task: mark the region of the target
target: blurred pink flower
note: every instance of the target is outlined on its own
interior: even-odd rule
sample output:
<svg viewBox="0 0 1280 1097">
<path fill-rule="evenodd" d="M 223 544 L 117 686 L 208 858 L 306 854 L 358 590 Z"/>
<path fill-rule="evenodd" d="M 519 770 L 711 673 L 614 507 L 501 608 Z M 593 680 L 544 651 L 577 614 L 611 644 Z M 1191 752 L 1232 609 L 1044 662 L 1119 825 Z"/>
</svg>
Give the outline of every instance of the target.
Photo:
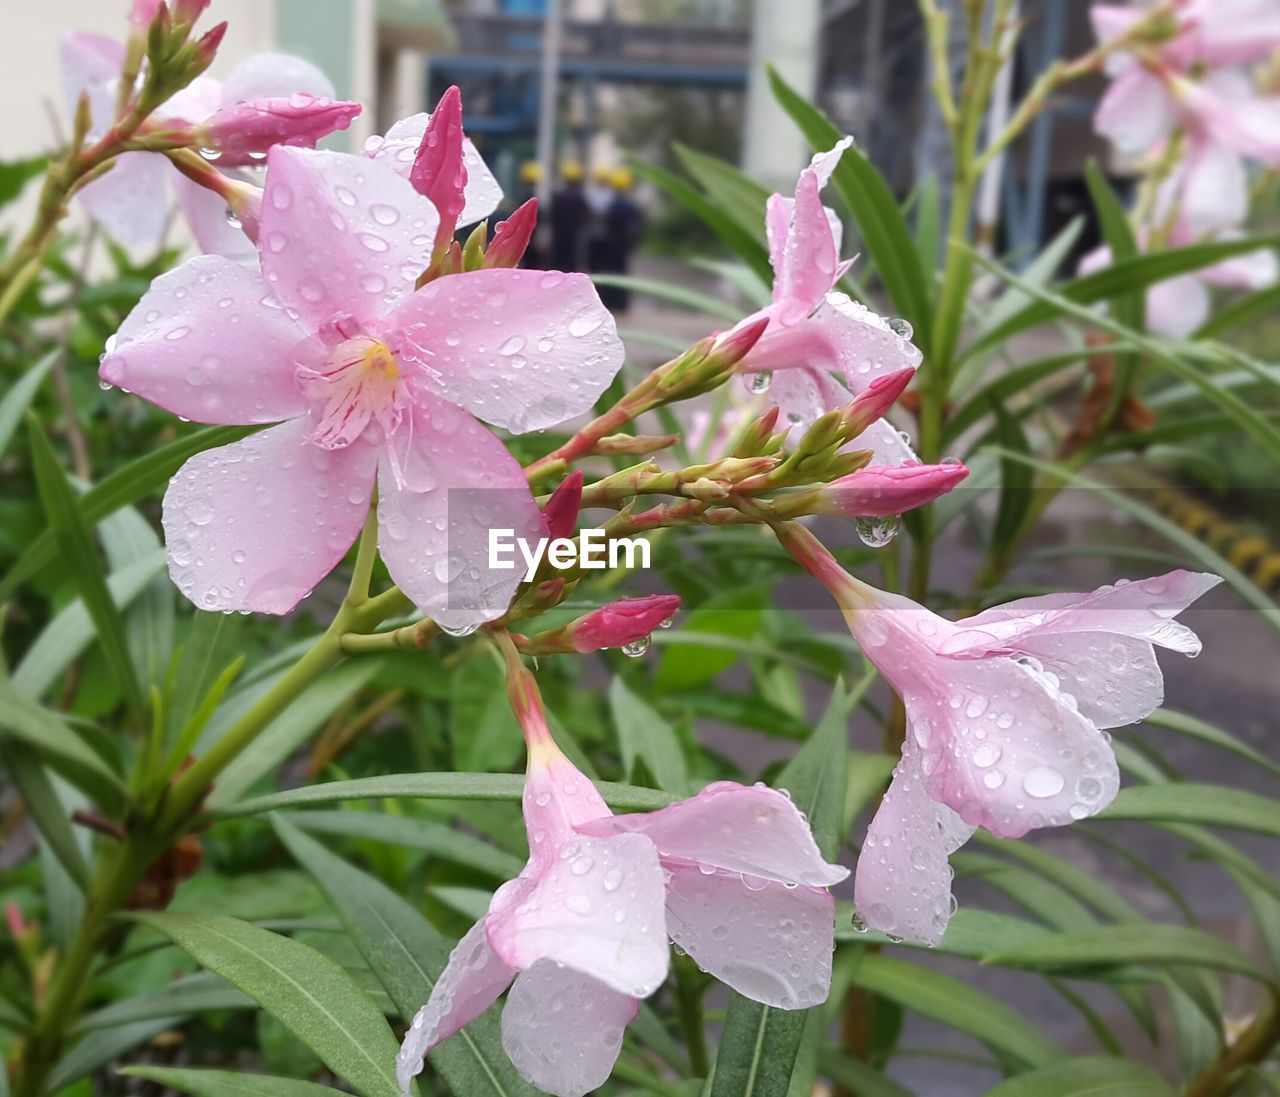
<svg viewBox="0 0 1280 1097">
<path fill-rule="evenodd" d="M 472 416 L 517 433 L 549 427 L 588 409 L 621 365 L 623 351 L 612 320 L 585 275 L 495 269 L 445 277 L 414 291 L 415 281 L 429 260 L 438 219 L 434 206 L 388 168 L 361 157 L 276 146 L 270 153 L 258 235 L 261 276 L 219 256 L 199 256 L 158 279 L 123 324 L 100 368 L 103 379 L 188 419 L 209 423 L 280 425 L 190 460 L 170 482 L 163 514 L 171 576 L 200 608 L 286 613 L 340 561 L 362 527 L 377 479 L 380 552 L 395 581 L 426 613 L 446 628 L 469 628 L 502 613 L 519 582 L 519 572 L 487 568 L 487 529 L 504 526 L 527 538 L 540 535 L 544 523 L 520 467 L 501 442 Z"/>
<path fill-rule="evenodd" d="M 851 263 L 838 260 L 842 229 L 837 216 L 822 205 L 820 196 L 853 138 L 846 137 L 828 152 L 815 155 L 799 177 L 793 197 L 771 194 L 766 209 L 766 227 L 774 279 L 771 304 L 737 324 L 734 333 L 764 317 L 769 327 L 744 360 L 744 368 L 767 376 L 769 397 L 795 426 L 807 426 L 826 412 L 845 405 L 873 379 L 905 368 L 915 370 L 922 358 L 903 325 L 896 327 L 835 289 Z M 886 420 L 870 425 L 859 447 L 873 449 L 876 463 L 895 464 L 915 457 L 901 436 Z M 749 378 L 754 391 L 765 391 L 762 382 Z"/>
<path fill-rule="evenodd" d="M 1217 576 L 1181 571 L 1135 582 L 1121 581 L 1088 594 L 1060 594 L 1019 600 L 953 623 L 900 595 L 878 591 L 849 576 L 807 530 L 795 525 L 782 533 L 789 552 L 833 593 L 859 646 L 905 703 L 907 726 L 902 758 L 864 842 L 855 876 L 855 899 L 859 917 L 868 928 L 930 944 L 939 942 L 951 915 L 949 856 L 981 825 L 1000 838 L 1018 837 L 1033 829 L 1066 824 L 1096 814 L 1113 799 L 1119 786 L 1118 767 L 1103 729 L 1139 721 L 1162 703 L 1163 683 L 1153 646 L 1195 655 L 1201 647 L 1193 632 L 1171 619 L 1218 582 Z"/>
<path fill-rule="evenodd" d="M 651 813 L 613 816 L 590 781 L 565 758 L 550 736 L 531 676 L 521 669 L 508 681 L 530 754 L 522 803 L 531 856 L 520 876 L 497 889 L 485 916 L 458 942 L 428 1001 L 415 1017 L 396 1061 L 400 1090 L 407 1095 L 425 1055 L 484 1011 L 511 985 L 502 1016 L 503 1047 L 522 1076 L 550 1094 L 579 1097 L 607 1080 L 639 1002 L 665 981 L 668 964 L 667 935 L 705 969 L 751 999 L 789 1010 L 824 1002 L 830 989 L 835 903 L 826 888 L 848 876 L 847 869 L 825 863 L 803 817 L 785 794 L 762 786 L 713 783 L 696 796 Z"/>
</svg>

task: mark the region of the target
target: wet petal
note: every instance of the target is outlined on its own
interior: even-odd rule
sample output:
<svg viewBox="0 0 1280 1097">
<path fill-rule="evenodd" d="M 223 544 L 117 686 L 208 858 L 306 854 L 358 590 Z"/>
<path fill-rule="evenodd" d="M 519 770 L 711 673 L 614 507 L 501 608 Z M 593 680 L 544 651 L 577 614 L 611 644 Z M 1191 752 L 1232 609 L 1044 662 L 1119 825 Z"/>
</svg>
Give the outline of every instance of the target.
<svg viewBox="0 0 1280 1097">
<path fill-rule="evenodd" d="M 768 391 L 769 398 L 781 411 L 787 424 L 796 429 L 797 434 L 810 426 L 825 413 L 847 405 L 853 395 L 829 374 L 794 364 L 794 368 L 773 368 Z M 767 332 L 762 342 L 769 337 Z M 748 376 L 748 386 L 752 382 Z"/>
<path fill-rule="evenodd" d="M 788 229 L 780 256 L 781 262 L 775 273 L 773 300 L 779 310 L 779 319 L 784 325 L 796 322 L 817 308 L 833 285 L 838 258 L 836 243 L 820 197 L 820 180 L 817 172 L 811 168 L 802 172 L 797 183 L 794 201 L 791 206 Z"/>
<path fill-rule="evenodd" d="M 76 193 L 87 213 L 114 239 L 125 245 L 147 249 L 158 247 L 168 222 L 167 184 L 170 177 L 170 167 L 163 157 L 143 152 L 128 152 L 117 157 L 112 168 Z"/>
<path fill-rule="evenodd" d="M 286 53 L 269 52 L 253 55 L 233 67 L 223 82 L 223 101 L 226 105 L 274 96 L 288 96 L 296 92 L 303 92 L 315 96 L 332 98 L 336 96 L 335 88 L 325 73 L 312 63 L 298 56 Z"/>
<path fill-rule="evenodd" d="M 368 512 L 377 452 L 361 442 L 341 450 L 324 450 L 306 441 L 307 422 L 298 418 L 236 442 L 192 457 L 172 479 L 164 500 L 163 524 L 171 577 L 182 593 L 200 609 L 284 614 L 292 610 L 343 557 L 357 536 Z"/>
<path fill-rule="evenodd" d="M 824 888 L 802 887 L 789 888 L 776 882 L 720 872 L 706 873 L 694 866 L 672 867 L 667 896 L 667 929 L 673 941 L 691 955 L 700 967 L 750 999 L 783 1009 L 802 1009 L 825 1002 L 830 990 L 835 902 Z"/>
<path fill-rule="evenodd" d="M 467 630 L 504 613 L 526 570 L 516 549 L 514 568 L 503 570 L 489 567 L 490 529 L 508 529 L 531 542 L 545 533 L 541 513 L 529 490 L 522 468 L 494 435 L 459 407 L 434 401 L 428 410 L 416 405 L 407 411 L 383 456 L 379 481 L 379 548 L 393 579 L 423 612 L 446 628 Z"/>
<path fill-rule="evenodd" d="M 733 873 L 742 873 L 784 883 L 823 887 L 839 882 L 850 874 L 842 866 L 825 863 L 806 820 L 785 793 L 761 785 L 745 786 L 730 782 L 716 782 L 693 797 L 653 812 L 614 816 L 583 827 L 589 833 L 639 833 L 648 836 L 664 858 L 695 863 Z"/>
<path fill-rule="evenodd" d="M 495 268 L 439 279 L 424 286 L 388 317 L 383 327 L 399 358 L 422 369 L 424 386 L 491 424 L 519 433 L 547 428 L 589 410 L 620 368 L 624 353 L 614 321 L 586 275 Z"/>
<path fill-rule="evenodd" d="M 952 913 L 952 873 L 947 858 L 967 840 L 975 828 L 963 822 L 951 809 L 930 799 L 919 767 L 917 749 L 908 741 L 891 783 L 871 823 L 859 855 L 855 879 L 855 902 L 858 916 L 867 927 L 904 939 L 935 945 L 941 940 Z"/>
<path fill-rule="evenodd" d="M 366 146 L 365 155 L 383 163 L 407 180 L 431 115 L 423 112 L 397 122 L 388 130 L 385 136 L 372 138 Z M 464 194 L 465 202 L 459 221 L 460 227 L 472 224 L 489 216 L 498 208 L 503 196 L 501 188 L 471 140 L 464 137 L 463 148 L 463 163 L 467 173 L 467 181 Z"/>
<path fill-rule="evenodd" d="M 303 334 L 280 308 L 262 304 L 266 291 L 258 275 L 221 256 L 199 256 L 156 279 L 118 331 L 111 352 L 104 358 L 99 372 L 104 380 L 185 418 L 211 424 L 249 424 L 273 422 L 301 414 L 305 405 L 289 361 L 290 351 Z"/>
<path fill-rule="evenodd" d="M 1187 231 L 1193 236 L 1237 225 L 1244 221 L 1248 211 L 1248 184 L 1245 164 L 1239 153 L 1216 141 L 1201 141 L 1194 145 L 1183 170 L 1179 215 Z"/>
<path fill-rule="evenodd" d="M 258 244 L 264 280 L 284 305 L 314 330 L 345 313 L 370 328 L 395 303 L 410 293 L 429 258 L 438 218 L 434 207 L 399 176 L 365 158 L 338 153 L 276 146 L 269 152 Z"/>
<path fill-rule="evenodd" d="M 227 220 L 227 205 L 221 197 L 175 172 L 173 179 L 182 214 L 202 251 L 207 254 L 219 255 L 256 271 L 258 263 L 257 248 L 241 229 Z"/>
<path fill-rule="evenodd" d="M 899 430 L 885 417 L 868 426 L 847 448 L 852 449 L 870 449 L 873 455 L 872 465 L 902 465 L 918 461 L 918 458 L 905 434 Z"/>
<path fill-rule="evenodd" d="M 525 971 L 541 960 L 550 960 L 589 974 L 620 993 L 643 998 L 654 991 L 666 977 L 669 959 L 664 918 L 664 874 L 653 843 L 637 833 L 602 838 L 580 835 L 559 846 L 554 858 L 541 865 L 531 887 L 499 909 L 492 909 L 489 921 L 490 943 L 507 964 Z"/>
<path fill-rule="evenodd" d="M 444 969 L 433 987 L 430 999 L 418 1011 L 405 1037 L 396 1061 L 396 1071 L 401 1093 L 408 1097 L 413 1079 L 423 1068 L 424 1057 L 442 1042 L 457 1032 L 487 1009 L 507 987 L 515 974 L 514 969 L 507 967 L 489 946 L 484 919 L 480 919 L 455 946 Z"/>
<path fill-rule="evenodd" d="M 1044 634 L 1032 636 L 1018 644 L 1021 650 L 1041 663 L 1044 669 L 1057 675 L 1063 689 L 1075 698 L 1080 712 L 1099 728 L 1119 727 L 1140 721 L 1164 703 L 1163 677 L 1150 642 L 1123 636 L 1099 637 L 1093 646 L 1084 649 L 1077 636 Z"/>
<path fill-rule="evenodd" d="M 81 94 L 89 91 L 92 102 L 95 92 L 101 91 L 120 77 L 125 52 L 122 44 L 105 36 L 79 31 L 72 31 L 64 34 L 60 40 L 59 48 L 64 106 L 68 118 L 74 114 Z M 110 119 L 95 115 L 95 127 L 104 127 Z"/>
<path fill-rule="evenodd" d="M 507 999 L 502 1016 L 503 1047 L 520 1074 L 543 1091 L 560 1097 L 581 1097 L 606 1083 L 619 1054 L 626 1025 L 634 1018 L 638 1007 L 637 999 L 613 989 L 577 970 L 542 960 L 518 976 Z"/>
</svg>

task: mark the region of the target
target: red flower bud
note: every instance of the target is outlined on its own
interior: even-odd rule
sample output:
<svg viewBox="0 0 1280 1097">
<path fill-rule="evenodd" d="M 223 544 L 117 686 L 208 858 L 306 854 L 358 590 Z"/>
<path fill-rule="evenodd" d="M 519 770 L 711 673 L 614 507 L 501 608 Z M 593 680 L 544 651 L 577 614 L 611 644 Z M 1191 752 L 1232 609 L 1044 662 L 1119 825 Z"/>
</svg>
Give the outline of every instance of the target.
<svg viewBox="0 0 1280 1097">
<path fill-rule="evenodd" d="M 653 595 L 622 599 L 606 605 L 580 618 L 567 627 L 570 639 L 575 650 L 585 653 L 605 648 L 619 647 L 641 640 L 667 620 L 678 610 L 681 599 L 675 595 Z"/>
<path fill-rule="evenodd" d="M 519 266 L 531 239 L 537 222 L 538 200 L 534 197 L 529 199 L 519 207 L 505 220 L 498 224 L 491 242 L 486 251 L 483 266 L 487 268 L 514 268 Z"/>
<path fill-rule="evenodd" d="M 548 530 L 548 534 L 551 539 L 563 538 L 571 539 L 576 531 L 583 490 L 584 477 L 582 472 L 576 470 L 566 478 L 552 494 L 542 511 Z"/>
</svg>

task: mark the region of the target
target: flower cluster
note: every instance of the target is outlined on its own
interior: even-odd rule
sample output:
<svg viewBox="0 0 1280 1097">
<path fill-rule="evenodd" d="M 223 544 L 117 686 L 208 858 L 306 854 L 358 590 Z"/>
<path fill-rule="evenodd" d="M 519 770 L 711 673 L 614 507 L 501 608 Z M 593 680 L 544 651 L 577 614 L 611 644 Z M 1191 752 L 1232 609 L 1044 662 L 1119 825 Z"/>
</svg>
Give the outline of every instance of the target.
<svg viewBox="0 0 1280 1097">
<path fill-rule="evenodd" d="M 1280 50 L 1280 10 L 1269 0 L 1179 0 L 1169 22 L 1156 22 L 1128 46 L 1110 55 L 1107 69 L 1113 80 L 1096 113 L 1095 127 L 1119 152 L 1143 165 L 1148 177 L 1137 233 L 1139 245 L 1147 250 L 1238 236 L 1250 206 L 1248 164 L 1280 167 L 1280 95 L 1265 93 L 1257 66 Z M 1209 286 L 1260 289 L 1275 283 L 1280 271 L 1273 251 L 1258 251 L 1228 259 L 1209 267 L 1155 284 L 1147 294 L 1147 325 L 1153 330 L 1179 338 L 1192 334 L 1210 317 Z M 1097 4 L 1090 10 L 1096 35 L 1104 43 L 1117 41 L 1150 21 L 1139 6 Z M 1086 274 L 1111 265 L 1110 251 L 1102 247 L 1085 258 L 1081 269 Z"/>
</svg>

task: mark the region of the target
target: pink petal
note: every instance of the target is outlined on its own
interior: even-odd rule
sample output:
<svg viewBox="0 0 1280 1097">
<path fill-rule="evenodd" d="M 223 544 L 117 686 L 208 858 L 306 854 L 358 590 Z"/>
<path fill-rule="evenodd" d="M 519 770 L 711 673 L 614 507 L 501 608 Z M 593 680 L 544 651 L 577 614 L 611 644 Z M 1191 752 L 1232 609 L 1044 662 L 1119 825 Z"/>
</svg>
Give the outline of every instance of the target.
<svg viewBox="0 0 1280 1097">
<path fill-rule="evenodd" d="M 383 163 L 407 180 L 431 115 L 423 112 L 397 122 L 380 138 L 372 138 L 366 146 L 365 155 Z M 490 216 L 499 207 L 503 194 L 500 186 L 470 139 L 463 139 L 463 162 L 467 175 L 464 206 L 459 221 L 459 226 L 466 226 Z"/>
<path fill-rule="evenodd" d="M 1099 43 L 1109 42 L 1129 30 L 1142 15 L 1140 9 L 1130 6 L 1106 4 L 1093 4 L 1088 11 L 1092 29 Z"/>
<path fill-rule="evenodd" d="M 805 430 L 824 414 L 847 405 L 851 398 L 849 391 L 828 373 L 794 364 L 792 368 L 778 367 L 773 369 L 768 391 L 769 399 L 780 409 L 787 423 L 799 432 Z M 769 338 L 768 331 L 761 342 Z"/>
<path fill-rule="evenodd" d="M 556 858 L 564 844 L 577 840 L 577 829 L 613 815 L 593 783 L 572 764 L 558 749 L 540 755 L 535 748 L 530 757 L 522 799 L 522 806 L 532 863 L 540 868 Z M 540 709 L 532 709 L 538 721 L 538 737 L 550 736 Z"/>
<path fill-rule="evenodd" d="M 312 63 L 292 54 L 271 52 L 253 55 L 234 66 L 223 82 L 223 104 L 228 105 L 272 96 L 289 96 L 296 92 L 303 92 L 311 95 L 332 98 L 336 96 L 335 88 L 324 72 Z"/>
<path fill-rule="evenodd" d="M 290 351 L 303 335 L 282 310 L 261 303 L 266 291 L 258 275 L 221 256 L 198 256 L 156 279 L 118 331 L 111 351 L 103 360 L 99 373 L 104 380 L 187 419 L 212 424 L 246 424 L 269 423 L 301 414 L 306 407 L 289 361 Z"/>
<path fill-rule="evenodd" d="M 168 120 L 176 120 L 192 125 L 201 122 L 220 109 L 224 101 L 223 85 L 215 79 L 203 76 L 198 77 L 160 106 L 152 116 Z"/>
<path fill-rule="evenodd" d="M 778 193 L 770 194 L 766 202 L 765 225 L 771 267 L 777 276 L 783 268 L 787 238 L 790 230 L 791 213 L 795 200 Z M 775 301 L 777 287 L 775 282 Z"/>
<path fill-rule="evenodd" d="M 1113 263 L 1111 249 L 1105 245 L 1100 245 L 1084 255 L 1079 261 L 1077 268 L 1078 273 L 1082 276 L 1092 274 L 1109 268 Z"/>
<path fill-rule="evenodd" d="M 811 367 L 829 369 L 842 375 L 851 390 L 858 393 L 874 378 L 918 367 L 923 355 L 910 341 L 892 330 L 887 321 L 842 293 L 830 293 L 814 316 L 791 330 L 805 329 L 810 356 L 803 360 Z M 760 342 L 763 343 L 773 335 L 771 330 Z"/>
<path fill-rule="evenodd" d="M 621 1049 L 624 1030 L 639 1009 L 637 999 L 613 989 L 579 971 L 542 960 L 518 976 L 507 999 L 502 1016 L 503 1047 L 521 1076 L 543 1091 L 562 1097 L 581 1097 L 607 1082 Z"/>
<path fill-rule="evenodd" d="M 760 785 L 748 787 L 730 782 L 716 782 L 693 797 L 654 812 L 607 817 L 580 828 L 588 834 L 636 833 L 648 836 L 664 859 L 697 864 L 731 873 L 742 873 L 786 884 L 826 887 L 846 878 L 849 870 L 825 862 L 801 813 L 785 793 Z"/>
<path fill-rule="evenodd" d="M 226 202 L 219 196 L 195 183 L 179 173 L 175 172 L 171 175 L 183 216 L 202 251 L 207 254 L 220 255 L 241 265 L 256 269 L 258 258 L 257 248 L 241 229 L 228 222 Z"/>
<path fill-rule="evenodd" d="M 359 103 L 312 96 L 307 93 L 295 92 L 289 96 L 267 97 L 244 101 L 217 110 L 200 124 L 198 132 L 204 145 L 221 151 L 220 161 L 223 166 L 244 166 L 259 158 L 275 144 L 312 148 L 323 138 L 336 131 L 345 130 L 362 109 Z"/>
<path fill-rule="evenodd" d="M 507 965 L 525 971 L 544 959 L 587 973 L 621 994 L 646 998 L 666 977 L 669 961 L 664 918 L 664 875 L 654 844 L 639 834 L 623 834 L 605 838 L 578 836 L 555 849 L 556 855 L 535 868 L 528 888 L 500 908 L 491 908 L 488 924 L 490 944 Z"/>
<path fill-rule="evenodd" d="M 852 136 L 846 135 L 837 142 L 831 149 L 816 153 L 811 157 L 810 169 L 814 171 L 817 177 L 820 189 L 827 186 L 843 155 L 855 142 Z"/>
<path fill-rule="evenodd" d="M 480 919 L 453 948 L 446 966 L 435 983 L 428 1001 L 418 1010 L 404 1039 L 396 1061 L 397 1078 L 402 1095 L 409 1097 L 414 1077 L 422 1071 L 424 1058 L 437 1046 L 486 1010 L 507 987 L 515 973 L 514 969 L 508 968 L 489 946 L 484 919 Z"/>
<path fill-rule="evenodd" d="M 962 463 L 933 465 L 867 466 L 832 482 L 818 494 L 820 501 L 816 512 L 847 517 L 872 516 L 896 516 L 927 503 L 953 489 L 968 475 L 968 470 Z"/>
<path fill-rule="evenodd" d="M 79 191 L 77 197 L 89 215 L 115 240 L 128 246 L 153 249 L 161 243 L 168 221 L 167 185 L 170 169 L 164 157 L 144 152 L 127 152 L 117 157 L 112 168 Z"/>
<path fill-rule="evenodd" d="M 1194 45 L 1197 59 L 1209 65 L 1232 65 L 1262 60 L 1280 46 L 1280 13 L 1273 0 L 1192 0 L 1187 14 L 1198 21 L 1190 37 Z"/>
<path fill-rule="evenodd" d="M 673 941 L 692 956 L 700 967 L 748 998 L 781 1009 L 801 1009 L 824 1003 L 830 991 L 835 901 L 824 888 L 792 887 L 748 876 L 718 872 L 708 873 L 691 866 L 672 867 L 667 894 L 667 930 Z"/>
<path fill-rule="evenodd" d="M 518 433 L 547 428 L 589 410 L 622 366 L 624 351 L 613 320 L 587 275 L 528 270 L 491 269 L 438 279 L 421 288 L 389 316 L 382 327 L 401 361 L 421 367 L 427 389 L 490 423 Z"/>
<path fill-rule="evenodd" d="M 1169 279 L 1149 288 L 1146 295 L 1146 326 L 1152 331 L 1178 339 L 1187 338 L 1202 326 L 1210 317 L 1211 305 L 1209 295 L 1202 280 L 1193 273 Z"/>
<path fill-rule="evenodd" d="M 1196 141 L 1183 169 L 1179 215 L 1187 231 L 1194 236 L 1237 225 L 1245 219 L 1248 209 L 1248 183 L 1245 165 L 1241 155 L 1218 141 Z"/>
<path fill-rule="evenodd" d="M 778 307 L 780 320 L 784 325 L 795 323 L 817 308 L 833 285 L 838 257 L 835 241 L 821 200 L 819 174 L 811 168 L 802 172 L 797 183 L 786 239 L 781 252 L 781 264 L 774 274 L 773 301 Z"/>
<path fill-rule="evenodd" d="M 1219 262 L 1198 272 L 1204 281 L 1216 286 L 1254 290 L 1266 288 L 1275 284 L 1280 278 L 1280 266 L 1275 252 L 1268 249 L 1260 249 Z M 1223 233 L 1221 239 L 1232 239 L 1237 234 Z"/>
<path fill-rule="evenodd" d="M 450 404 L 432 401 L 428 411 L 418 406 L 407 411 L 383 458 L 379 480 L 379 547 L 394 581 L 424 612 L 445 628 L 468 629 L 502 615 L 523 578 L 524 564 L 505 570 L 488 567 L 490 529 L 512 529 L 517 537 L 534 539 L 544 534 L 542 517 L 519 464 L 496 437 L 464 411 Z"/>
<path fill-rule="evenodd" d="M 1174 123 L 1174 107 L 1164 82 L 1142 66 L 1134 65 L 1120 74 L 1112 81 L 1097 110 L 1094 121 L 1096 130 L 1115 144 L 1119 150 L 1128 154 L 1139 155 L 1146 152 L 1169 133 Z"/>
<path fill-rule="evenodd" d="M 81 93 L 99 91 L 119 78 L 123 64 L 125 51 L 122 44 L 105 36 L 79 31 L 69 31 L 60 38 L 59 51 L 65 112 L 69 116 L 74 115 Z M 97 127 L 104 127 L 111 119 L 94 117 Z"/>
<path fill-rule="evenodd" d="M 918 750 L 909 738 L 891 783 L 871 823 L 858 860 L 855 881 L 855 901 L 858 917 L 867 927 L 904 939 L 936 946 L 942 938 L 952 913 L 950 854 L 966 842 L 975 828 L 964 823 L 951 809 L 930 799 L 919 767 Z"/>
<path fill-rule="evenodd" d="M 438 217 L 434 207 L 399 176 L 364 158 L 337 153 L 275 146 L 269 153 L 258 243 L 263 276 L 269 288 L 314 331 L 344 313 L 369 328 L 392 306 L 411 292 L 429 257 Z"/>
<path fill-rule="evenodd" d="M 855 450 L 860 449 L 870 449 L 873 455 L 872 465 L 900 465 L 919 461 L 907 438 L 886 418 L 882 418 L 868 426 L 847 448 Z"/>
<path fill-rule="evenodd" d="M 164 499 L 163 522 L 170 575 L 183 594 L 200 609 L 284 614 L 292 610 L 345 555 L 367 517 L 377 451 L 362 442 L 341 450 L 324 450 L 306 441 L 307 421 L 298 418 L 226 446 L 201 453 L 187 462 L 172 479 Z"/>
</svg>

